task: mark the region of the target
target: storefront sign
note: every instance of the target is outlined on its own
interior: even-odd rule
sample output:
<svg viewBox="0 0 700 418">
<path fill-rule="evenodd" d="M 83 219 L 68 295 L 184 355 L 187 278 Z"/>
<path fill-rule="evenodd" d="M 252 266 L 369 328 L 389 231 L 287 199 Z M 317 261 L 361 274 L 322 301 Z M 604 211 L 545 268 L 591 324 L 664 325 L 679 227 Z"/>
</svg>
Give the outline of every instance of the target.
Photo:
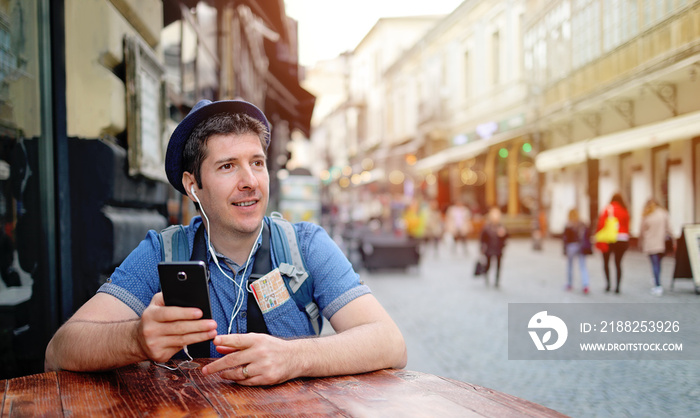
<svg viewBox="0 0 700 418">
<path fill-rule="evenodd" d="M 127 126 L 129 170 L 130 175 L 140 175 L 157 180 L 167 181 L 164 170 L 164 137 L 165 103 L 163 83 L 163 77 L 164 71 L 147 45 L 143 44 L 138 38 L 128 37 L 125 41 L 125 55 L 127 79 Z"/>
</svg>

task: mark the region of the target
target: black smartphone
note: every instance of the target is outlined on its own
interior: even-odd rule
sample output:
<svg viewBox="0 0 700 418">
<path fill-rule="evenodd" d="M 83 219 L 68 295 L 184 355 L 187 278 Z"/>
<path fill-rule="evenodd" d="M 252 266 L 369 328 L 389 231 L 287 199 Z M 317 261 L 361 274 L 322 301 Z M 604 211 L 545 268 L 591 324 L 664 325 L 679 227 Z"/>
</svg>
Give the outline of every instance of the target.
<svg viewBox="0 0 700 418">
<path fill-rule="evenodd" d="M 202 319 L 212 319 L 209 295 L 208 280 L 208 271 L 203 261 L 186 261 L 184 262 L 159 262 L 158 267 L 159 277 L 164 299 L 165 306 L 195 307 L 200 309 L 203 313 Z M 209 340 L 194 344 L 188 346 L 188 352 L 194 357 L 209 357 Z"/>
</svg>

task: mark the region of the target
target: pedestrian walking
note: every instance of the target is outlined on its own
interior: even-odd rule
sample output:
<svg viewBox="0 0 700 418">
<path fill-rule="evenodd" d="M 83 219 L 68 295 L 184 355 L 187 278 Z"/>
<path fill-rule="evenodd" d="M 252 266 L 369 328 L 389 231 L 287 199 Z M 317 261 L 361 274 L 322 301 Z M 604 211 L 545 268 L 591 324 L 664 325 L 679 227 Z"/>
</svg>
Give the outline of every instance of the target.
<svg viewBox="0 0 700 418">
<path fill-rule="evenodd" d="M 658 296 L 663 295 L 663 288 L 660 281 L 661 265 L 661 261 L 666 251 L 666 240 L 669 239 L 673 242 L 673 235 L 671 229 L 669 215 L 667 211 L 659 205 L 657 201 L 653 198 L 648 200 L 644 208 L 639 239 L 640 247 L 643 253 L 647 254 L 651 262 L 654 279 L 654 286 L 651 290 L 651 294 Z"/>
<path fill-rule="evenodd" d="M 391 232 L 396 235 L 400 236 L 404 233 L 406 228 L 404 218 L 403 216 L 407 205 L 405 204 L 403 196 L 397 193 L 391 197 L 390 208 L 390 218 Z"/>
<path fill-rule="evenodd" d="M 491 259 L 494 258 L 496 262 L 495 282 L 495 286 L 499 287 L 501 263 L 503 252 L 508 236 L 507 230 L 501 222 L 502 217 L 501 212 L 497 207 L 493 207 L 488 213 L 487 220 L 482 230 L 480 238 L 481 246 L 481 251 L 484 256 L 486 264 L 484 268 L 484 276 L 487 286 L 489 282 L 489 273 L 491 265 Z"/>
<path fill-rule="evenodd" d="M 547 222 L 545 210 L 543 209 L 538 210 L 537 215 L 533 217 L 532 227 L 533 229 L 531 234 L 532 238 L 532 247 L 534 251 L 542 251 L 543 249 L 542 245 L 544 239 L 547 235 Z"/>
<path fill-rule="evenodd" d="M 408 236 L 416 241 L 421 242 L 425 235 L 426 218 L 425 218 L 426 214 L 421 201 L 417 198 L 413 198 L 403 214 L 403 219 Z"/>
<path fill-rule="evenodd" d="M 589 276 L 586 264 L 586 256 L 592 253 L 591 244 L 589 234 L 589 228 L 585 223 L 580 220 L 579 214 L 576 209 L 570 209 L 568 219 L 562 238 L 563 242 L 564 253 L 567 257 L 567 280 L 566 289 L 570 291 L 573 287 L 573 274 L 575 259 L 578 259 L 579 269 L 581 280 L 582 290 L 584 294 L 589 294 Z"/>
<path fill-rule="evenodd" d="M 606 280 L 606 292 L 611 290 L 609 263 L 611 255 L 613 256 L 616 270 L 616 284 L 615 293 L 620 293 L 620 287 L 622 276 L 622 259 L 629 245 L 629 213 L 626 205 L 620 193 L 615 193 L 611 199 L 610 204 L 605 207 L 599 216 L 596 232 L 596 247 L 603 253 L 603 263 Z"/>
<path fill-rule="evenodd" d="M 470 210 L 460 197 L 446 210 L 446 228 L 448 235 L 452 240 L 454 247 L 455 253 L 457 253 L 460 242 L 464 248 L 464 253 L 467 254 L 467 240 L 468 236 L 472 231 L 471 217 L 472 215 Z"/>
<path fill-rule="evenodd" d="M 444 225 L 443 215 L 436 200 L 431 200 L 425 209 L 425 244 L 426 249 L 432 249 L 436 255 L 439 254 L 439 244 L 442 240 Z"/>
</svg>

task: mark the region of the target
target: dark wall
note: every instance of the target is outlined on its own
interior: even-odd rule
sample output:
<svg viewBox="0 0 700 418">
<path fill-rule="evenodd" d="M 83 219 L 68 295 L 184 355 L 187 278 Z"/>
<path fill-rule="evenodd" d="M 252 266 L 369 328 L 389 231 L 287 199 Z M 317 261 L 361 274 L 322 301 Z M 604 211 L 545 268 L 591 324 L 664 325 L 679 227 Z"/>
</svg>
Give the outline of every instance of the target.
<svg viewBox="0 0 700 418">
<path fill-rule="evenodd" d="M 74 311 L 95 294 L 101 284 L 145 236 L 149 229 L 159 230 L 167 226 L 166 209 L 168 184 L 143 178 L 128 177 L 128 165 L 126 149 L 106 140 L 69 138 L 72 238 Z"/>
</svg>

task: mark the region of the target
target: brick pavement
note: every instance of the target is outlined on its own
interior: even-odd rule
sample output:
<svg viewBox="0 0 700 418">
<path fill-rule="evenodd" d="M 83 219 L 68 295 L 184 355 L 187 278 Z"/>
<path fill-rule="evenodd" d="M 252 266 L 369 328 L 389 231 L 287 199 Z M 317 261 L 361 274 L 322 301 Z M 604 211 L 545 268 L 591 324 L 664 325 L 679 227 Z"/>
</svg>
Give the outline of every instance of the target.
<svg viewBox="0 0 700 418">
<path fill-rule="evenodd" d="M 691 280 L 676 281 L 674 293 L 668 290 L 675 260 L 667 258 L 663 261 L 662 274 L 665 293 L 661 298 L 649 294 L 652 283 L 650 263 L 644 254 L 629 250 L 623 260 L 623 278 L 621 294 L 606 293 L 600 253 L 588 258 L 591 287 L 590 295 L 582 295 L 576 278 L 574 292 L 564 291 L 566 262 L 559 240 L 545 241 L 543 252 L 534 252 L 528 239 L 510 239 L 503 260 L 501 286 L 497 289 L 472 278 L 477 246 L 471 242 L 467 254 L 456 254 L 443 247 L 439 253 L 429 249 L 424 253 L 420 265 L 405 271 L 360 272 L 363 278 L 403 331 L 408 346 L 409 360 L 407 368 L 478 384 L 530 400 L 572 416 L 700 416 L 700 360 L 686 361 L 639 360 L 615 361 L 592 360 L 516 361 L 507 359 L 507 304 L 512 302 L 545 303 L 603 302 L 688 303 L 697 304 L 700 314 L 700 296 L 696 295 Z"/>
</svg>

